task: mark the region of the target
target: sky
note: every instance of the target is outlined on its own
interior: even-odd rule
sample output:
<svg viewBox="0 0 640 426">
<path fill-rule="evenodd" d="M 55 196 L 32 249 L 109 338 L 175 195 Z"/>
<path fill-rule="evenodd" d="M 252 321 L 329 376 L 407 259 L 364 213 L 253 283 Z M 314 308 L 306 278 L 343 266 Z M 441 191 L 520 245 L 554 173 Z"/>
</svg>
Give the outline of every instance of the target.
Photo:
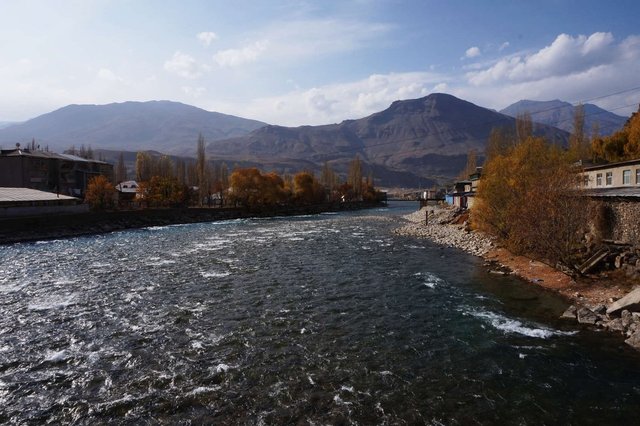
<svg viewBox="0 0 640 426">
<path fill-rule="evenodd" d="M 497 111 L 521 99 L 593 103 L 620 115 L 630 115 L 640 105 L 640 1 L 544 0 L 406 0 L 264 0 L 0 0 L 0 121 L 23 121 L 71 104 L 103 104 L 128 101 L 173 100 L 205 109 L 285 126 L 329 124 L 363 117 L 386 108 L 395 100 L 420 98 L 434 92 L 447 93 Z"/>
</svg>

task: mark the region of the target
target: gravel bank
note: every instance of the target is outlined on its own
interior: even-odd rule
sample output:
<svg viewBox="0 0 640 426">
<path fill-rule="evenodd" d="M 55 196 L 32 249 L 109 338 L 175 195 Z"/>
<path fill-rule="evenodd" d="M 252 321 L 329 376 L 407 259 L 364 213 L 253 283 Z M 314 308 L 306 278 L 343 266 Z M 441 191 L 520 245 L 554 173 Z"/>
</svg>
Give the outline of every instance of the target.
<svg viewBox="0 0 640 426">
<path fill-rule="evenodd" d="M 458 248 L 471 254 L 478 256 L 483 256 L 495 247 L 490 238 L 482 233 L 467 231 L 465 224 L 455 225 L 450 223 L 455 217 L 455 209 L 447 207 L 433 206 L 429 206 L 403 217 L 407 222 L 400 227 L 394 230 L 395 234 L 426 238 L 442 245 Z M 425 225 L 425 214 L 427 210 L 429 213 L 429 223 Z"/>
</svg>

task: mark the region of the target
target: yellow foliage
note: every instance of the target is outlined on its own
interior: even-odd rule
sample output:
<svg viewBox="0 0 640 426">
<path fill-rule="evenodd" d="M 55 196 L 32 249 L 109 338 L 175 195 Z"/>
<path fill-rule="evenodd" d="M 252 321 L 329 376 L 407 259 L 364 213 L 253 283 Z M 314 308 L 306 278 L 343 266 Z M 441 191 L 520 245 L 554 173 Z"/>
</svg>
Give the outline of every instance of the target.
<svg viewBox="0 0 640 426">
<path fill-rule="evenodd" d="M 105 176 L 101 175 L 90 178 L 85 195 L 85 202 L 89 204 L 91 209 L 96 211 L 112 209 L 115 207 L 115 188 Z"/>
<path fill-rule="evenodd" d="M 554 261 L 559 261 L 570 264 L 576 247 L 582 236 L 580 232 L 585 224 L 586 216 L 580 200 L 575 194 L 575 170 L 571 168 L 569 156 L 556 146 L 547 143 L 541 138 L 528 137 L 521 143 L 514 146 L 505 153 L 494 156 L 485 165 L 472 212 L 472 219 L 475 227 L 495 236 L 512 251 Z"/>
</svg>

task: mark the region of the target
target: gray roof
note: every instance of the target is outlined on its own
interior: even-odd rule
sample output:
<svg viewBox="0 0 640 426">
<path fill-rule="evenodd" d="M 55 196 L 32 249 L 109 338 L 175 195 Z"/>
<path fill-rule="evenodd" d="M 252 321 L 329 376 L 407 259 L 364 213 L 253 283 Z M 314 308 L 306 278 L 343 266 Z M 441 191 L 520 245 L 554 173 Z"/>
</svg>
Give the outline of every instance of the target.
<svg viewBox="0 0 640 426">
<path fill-rule="evenodd" d="M 98 160 L 90 159 L 86 159 L 75 155 L 67 154 L 63 154 L 47 151 L 36 150 L 32 150 L 25 148 L 15 148 L 17 149 L 0 150 L 0 156 L 5 157 L 27 157 L 50 158 L 65 160 L 69 160 L 79 162 L 86 162 L 95 163 L 106 164 L 106 162 Z"/>
<path fill-rule="evenodd" d="M 80 201 L 78 198 L 42 191 L 26 188 L 4 187 L 0 187 L 0 202 L 22 202 L 43 201 L 66 200 L 76 200 Z"/>
<path fill-rule="evenodd" d="M 640 187 L 617 187 L 615 188 L 606 188 L 588 189 L 583 191 L 585 196 L 598 197 L 625 197 L 640 198 Z"/>
</svg>

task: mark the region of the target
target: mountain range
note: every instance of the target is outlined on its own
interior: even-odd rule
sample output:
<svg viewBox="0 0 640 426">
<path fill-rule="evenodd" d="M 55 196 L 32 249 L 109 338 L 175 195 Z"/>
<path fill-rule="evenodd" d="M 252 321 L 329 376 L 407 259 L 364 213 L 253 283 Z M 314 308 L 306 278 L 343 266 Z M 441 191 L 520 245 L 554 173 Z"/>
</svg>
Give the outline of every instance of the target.
<svg viewBox="0 0 640 426">
<path fill-rule="evenodd" d="M 295 127 L 265 126 L 241 137 L 209 143 L 206 151 L 213 157 L 228 160 L 242 159 L 270 165 L 277 169 L 287 165 L 298 164 L 299 168 L 319 169 L 327 161 L 338 172 L 345 173 L 349 162 L 357 155 L 385 184 L 408 185 L 415 186 L 420 182 L 428 184 L 449 179 L 457 175 L 465 166 L 467 153 L 473 149 L 481 156 L 492 128 L 497 127 L 515 128 L 515 118 L 476 105 L 447 94 L 435 93 L 420 99 L 397 101 L 385 110 L 357 120 L 348 120 L 339 124 Z M 534 131 L 559 144 L 566 144 L 569 136 L 567 132 L 542 124 L 536 124 Z M 403 174 L 397 177 L 387 176 L 385 170 Z"/>
<path fill-rule="evenodd" d="M 482 107 L 447 94 L 436 93 L 419 99 L 395 101 L 385 110 L 360 119 L 318 126 L 283 127 L 209 111 L 176 102 L 162 101 L 117 103 L 105 105 L 71 105 L 18 124 L 0 130 L 0 145 L 6 148 L 14 146 L 16 142 L 29 143 L 34 137 L 40 146 L 48 146 L 50 150 L 61 151 L 71 146 L 91 146 L 95 150 L 126 151 L 153 150 L 173 155 L 194 156 L 198 133 L 206 137 L 208 158 L 227 162 L 230 168 L 236 165 L 253 165 L 283 173 L 291 173 L 301 170 L 319 172 L 326 161 L 337 173 L 346 174 L 349 162 L 357 155 L 361 158 L 366 173 L 372 172 L 378 185 L 393 186 L 424 187 L 454 178 L 464 167 L 469 150 L 476 150 L 481 160 L 488 136 L 494 127 L 515 128 L 515 117 Z M 536 133 L 556 143 L 567 144 L 568 132 L 541 122 L 533 126 Z M 532 106 L 524 101 L 502 111 L 511 113 L 521 106 Z M 560 117 L 554 122 L 559 125 L 564 118 Z M 585 107 L 586 116 L 591 116 L 590 110 Z M 542 109 L 554 108 L 555 103 Z M 606 127 L 601 123 L 602 135 Z"/>
<path fill-rule="evenodd" d="M 575 108 L 572 104 L 558 100 L 546 101 L 521 100 L 500 111 L 502 113 L 514 117 L 526 112 L 531 115 L 532 121 L 553 126 L 571 133 L 574 126 L 574 114 Z M 592 104 L 583 104 L 584 112 L 584 131 L 589 135 L 592 131 L 594 125 L 598 125 L 598 133 L 602 136 L 607 136 L 621 129 L 628 117 L 622 117 Z"/>
<path fill-rule="evenodd" d="M 241 136 L 266 124 L 261 122 L 204 110 L 196 107 L 176 102 L 164 101 L 150 101 L 148 102 L 128 102 L 103 105 L 70 105 L 19 124 L 12 125 L 0 130 L 0 145 L 5 147 L 14 146 L 16 142 L 25 143 L 34 139 L 42 147 L 48 146 L 50 150 L 61 152 L 73 145 L 77 147 L 82 145 L 105 149 L 134 151 L 141 150 L 154 150 L 174 154 L 189 154 L 195 152 L 197 140 L 200 133 L 209 141 Z"/>
</svg>

